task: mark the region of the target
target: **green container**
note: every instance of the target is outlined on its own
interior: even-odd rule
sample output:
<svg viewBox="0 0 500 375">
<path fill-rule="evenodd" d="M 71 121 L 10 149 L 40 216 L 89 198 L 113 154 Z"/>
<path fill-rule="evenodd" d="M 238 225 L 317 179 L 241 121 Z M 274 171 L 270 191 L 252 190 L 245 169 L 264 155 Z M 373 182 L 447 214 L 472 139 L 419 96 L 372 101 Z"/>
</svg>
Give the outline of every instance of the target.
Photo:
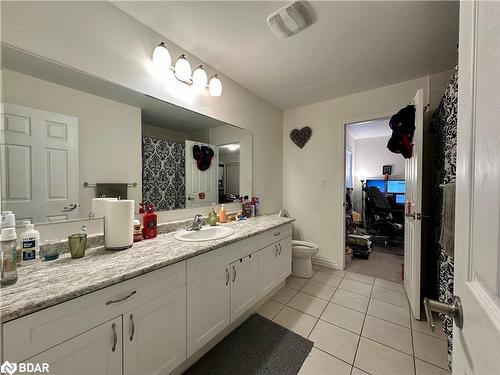
<svg viewBox="0 0 500 375">
<path fill-rule="evenodd" d="M 70 250 L 71 256 L 73 259 L 77 259 L 83 257 L 85 254 L 86 249 L 87 245 L 87 234 L 73 234 L 68 237 L 69 246 Z"/>
</svg>

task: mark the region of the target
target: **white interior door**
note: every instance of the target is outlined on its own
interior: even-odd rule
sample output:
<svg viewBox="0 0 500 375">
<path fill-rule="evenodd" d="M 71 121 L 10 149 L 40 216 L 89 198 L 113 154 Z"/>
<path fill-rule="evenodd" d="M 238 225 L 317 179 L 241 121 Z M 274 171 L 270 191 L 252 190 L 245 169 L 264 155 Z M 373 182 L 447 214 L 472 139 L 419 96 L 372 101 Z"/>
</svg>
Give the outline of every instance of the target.
<svg viewBox="0 0 500 375">
<path fill-rule="evenodd" d="M 218 146 L 185 140 L 185 170 L 186 192 L 186 208 L 205 207 L 218 202 L 218 190 L 217 186 L 218 180 Z M 197 162 L 193 157 L 193 146 L 197 144 L 200 146 L 204 145 L 212 148 L 215 154 L 208 169 L 204 171 L 200 171 L 197 166 Z M 204 199 L 200 198 L 200 193 L 204 193 Z"/>
<path fill-rule="evenodd" d="M 423 99 L 424 101 L 423 89 L 418 89 L 413 101 L 415 108 L 415 131 L 413 139 L 413 153 L 411 158 L 405 160 L 405 187 L 406 206 L 404 234 L 404 285 L 410 304 L 413 315 L 416 319 L 420 319 L 420 307 L 421 253 L 421 225 L 422 191 L 422 164 L 423 142 Z"/>
<path fill-rule="evenodd" d="M 73 117 L 64 115 L 11 104 L 4 104 L 4 118 L 2 132 L 1 157 L 2 163 L 2 209 L 14 211 L 18 222 L 25 220 L 30 220 L 34 223 L 57 221 L 79 218 L 79 176 L 78 153 L 78 119 Z"/>
<path fill-rule="evenodd" d="M 454 326 L 453 337 L 453 372 L 457 374 L 500 374 L 500 244 L 499 239 L 500 217 L 500 69 L 500 2 L 471 1 L 461 2 L 460 17 L 459 77 L 456 200 L 455 255 L 455 275 L 454 292 L 461 299 L 463 308 L 463 329 Z"/>
<path fill-rule="evenodd" d="M 226 180 L 225 192 L 237 195 L 241 194 L 240 193 L 240 162 L 236 163 L 229 163 L 225 164 L 226 173 L 225 174 L 225 182 Z"/>
</svg>

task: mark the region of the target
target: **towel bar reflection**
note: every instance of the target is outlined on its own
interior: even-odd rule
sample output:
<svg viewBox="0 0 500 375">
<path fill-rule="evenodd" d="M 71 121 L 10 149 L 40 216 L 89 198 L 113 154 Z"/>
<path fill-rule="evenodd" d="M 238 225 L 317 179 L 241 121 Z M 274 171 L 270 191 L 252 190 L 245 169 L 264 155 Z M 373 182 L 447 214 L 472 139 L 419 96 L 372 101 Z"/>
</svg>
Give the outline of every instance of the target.
<svg viewBox="0 0 500 375">
<path fill-rule="evenodd" d="M 92 187 L 96 187 L 96 183 L 92 184 L 88 182 L 84 182 L 83 185 L 85 188 Z M 133 183 L 127 183 L 127 187 L 137 187 L 138 184 L 135 182 L 131 182 Z"/>
</svg>

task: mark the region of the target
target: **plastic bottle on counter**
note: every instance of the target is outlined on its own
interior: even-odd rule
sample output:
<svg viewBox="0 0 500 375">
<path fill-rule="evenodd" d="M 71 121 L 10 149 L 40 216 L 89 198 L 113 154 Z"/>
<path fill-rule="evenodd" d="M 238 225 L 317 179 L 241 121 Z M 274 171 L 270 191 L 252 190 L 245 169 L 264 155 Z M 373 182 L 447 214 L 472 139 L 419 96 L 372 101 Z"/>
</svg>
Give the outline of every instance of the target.
<svg viewBox="0 0 500 375">
<path fill-rule="evenodd" d="M 157 237 L 157 216 L 154 212 L 154 208 L 153 204 L 149 203 L 147 207 L 147 212 L 144 214 L 143 219 L 143 231 L 142 229 L 144 239 L 149 239 Z"/>
<path fill-rule="evenodd" d="M 21 261 L 23 263 L 28 263 L 34 261 L 39 254 L 40 246 L 40 235 L 38 231 L 34 229 L 34 225 L 29 221 L 25 221 L 24 224 L 26 229 L 21 235 L 21 252 L 22 250 Z"/>
<path fill-rule="evenodd" d="M 135 219 L 134 221 L 133 232 L 133 240 L 134 242 L 138 242 L 142 240 L 142 235 L 143 237 L 141 224 L 140 220 Z"/>
<path fill-rule="evenodd" d="M 219 222 L 221 223 L 225 223 L 226 221 L 226 210 L 223 204 L 222 205 L 219 211 Z"/>
<path fill-rule="evenodd" d="M 17 271 L 16 256 L 17 236 L 15 228 L 5 228 L 1 230 L 0 243 L 0 284 L 3 286 L 14 284 L 18 280 Z"/>
</svg>

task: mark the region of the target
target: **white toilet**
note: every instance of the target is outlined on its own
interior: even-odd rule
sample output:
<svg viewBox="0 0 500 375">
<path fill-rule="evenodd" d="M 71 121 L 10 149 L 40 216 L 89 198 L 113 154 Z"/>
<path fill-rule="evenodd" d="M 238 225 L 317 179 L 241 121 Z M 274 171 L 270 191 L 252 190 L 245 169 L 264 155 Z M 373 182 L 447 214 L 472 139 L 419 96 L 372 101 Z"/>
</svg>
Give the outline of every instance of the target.
<svg viewBox="0 0 500 375">
<path fill-rule="evenodd" d="M 309 278 L 313 275 L 312 260 L 311 258 L 318 253 L 319 249 L 318 245 L 303 241 L 292 240 L 292 274 L 296 276 L 301 277 Z"/>
</svg>

